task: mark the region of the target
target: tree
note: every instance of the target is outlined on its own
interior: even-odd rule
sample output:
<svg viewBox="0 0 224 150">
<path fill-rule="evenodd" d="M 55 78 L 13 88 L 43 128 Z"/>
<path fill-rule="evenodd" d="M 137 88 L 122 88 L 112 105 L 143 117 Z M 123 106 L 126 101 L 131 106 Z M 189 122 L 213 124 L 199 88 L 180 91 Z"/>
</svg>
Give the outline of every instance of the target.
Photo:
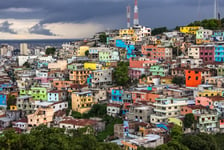
<svg viewBox="0 0 224 150">
<path fill-rule="evenodd" d="M 12 105 L 16 105 L 16 97 L 13 95 L 9 95 L 7 101 L 7 109 L 10 109 L 11 104 Z"/>
<path fill-rule="evenodd" d="M 107 36 L 105 32 L 104 32 L 100 34 L 99 37 L 99 41 L 102 43 L 106 43 L 107 41 Z"/>
<path fill-rule="evenodd" d="M 116 84 L 120 86 L 126 86 L 130 80 L 129 76 L 128 75 L 128 63 L 123 62 L 119 62 L 117 67 L 115 69 L 113 73 L 113 78 Z"/>
<path fill-rule="evenodd" d="M 102 119 L 105 115 L 106 117 L 107 112 L 106 108 L 108 107 L 104 104 L 94 104 L 91 109 L 88 113 L 88 116 L 93 117 L 102 117 Z"/>
<path fill-rule="evenodd" d="M 221 21 L 216 19 L 205 19 L 201 21 L 195 21 L 189 24 L 188 26 L 201 26 L 206 29 L 214 30 L 218 30 L 222 28 L 222 19 Z"/>
<path fill-rule="evenodd" d="M 182 84 L 185 84 L 185 78 L 181 76 L 176 76 L 172 79 L 172 83 L 180 86 L 180 88 Z"/>
<path fill-rule="evenodd" d="M 30 64 L 27 62 L 26 61 L 23 65 L 24 67 L 29 68 L 30 68 Z"/>
<path fill-rule="evenodd" d="M 51 48 L 47 48 L 45 53 L 47 54 L 45 55 L 54 55 L 56 50 L 57 49 L 53 47 Z"/>
<path fill-rule="evenodd" d="M 171 130 L 170 134 L 172 138 L 172 140 L 175 140 L 180 141 L 182 137 L 183 132 L 181 127 L 177 125 L 174 125 L 172 129 Z"/>
<path fill-rule="evenodd" d="M 183 123 L 185 128 L 191 128 L 193 123 L 194 123 L 195 119 L 193 114 L 191 113 L 185 115 Z"/>
<path fill-rule="evenodd" d="M 215 141 L 213 141 L 213 138 L 212 140 L 211 135 L 206 134 L 205 137 L 206 135 L 206 140 L 205 140 L 199 136 L 197 135 L 185 135 L 182 139 L 182 143 L 186 146 L 191 150 L 217 150 L 217 145 Z"/>
<path fill-rule="evenodd" d="M 152 35 L 156 35 L 161 34 L 164 32 L 167 32 L 168 31 L 167 27 L 161 27 L 157 28 L 154 28 L 152 31 Z"/>
<path fill-rule="evenodd" d="M 89 50 L 88 50 L 86 51 L 85 52 L 85 56 L 87 56 L 88 58 L 89 54 Z"/>
</svg>

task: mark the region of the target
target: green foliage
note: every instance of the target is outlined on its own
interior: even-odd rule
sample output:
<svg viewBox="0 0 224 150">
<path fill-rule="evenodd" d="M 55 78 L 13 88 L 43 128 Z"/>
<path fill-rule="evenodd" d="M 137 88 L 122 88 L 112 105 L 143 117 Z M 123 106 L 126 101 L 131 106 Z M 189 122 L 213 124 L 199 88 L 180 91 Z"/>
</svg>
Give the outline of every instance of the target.
<svg viewBox="0 0 224 150">
<path fill-rule="evenodd" d="M 205 19 L 201 21 L 195 21 L 189 24 L 188 26 L 201 26 L 206 29 L 214 30 L 218 30 L 222 28 L 222 24 L 220 20 L 214 19 Z"/>
<path fill-rule="evenodd" d="M 16 97 L 13 95 L 9 95 L 7 101 L 7 109 L 10 109 L 10 105 L 16 105 Z"/>
<path fill-rule="evenodd" d="M 195 120 L 194 116 L 191 112 L 190 114 L 186 114 L 183 122 L 185 128 L 191 128 Z"/>
<path fill-rule="evenodd" d="M 124 62 L 119 62 L 117 67 L 115 69 L 113 73 L 113 78 L 115 82 L 118 86 L 126 86 L 130 80 L 129 76 L 128 75 L 128 63 Z"/>
<path fill-rule="evenodd" d="M 218 149 L 217 146 L 216 142 L 212 136 L 213 135 L 206 134 L 204 135 L 200 134 L 198 135 L 187 135 L 183 137 L 182 142 L 182 143 L 186 146 L 191 150 L 216 150 Z"/>
<path fill-rule="evenodd" d="M 174 125 L 174 126 L 171 130 L 170 134 L 173 140 L 180 140 L 182 136 L 183 132 L 181 127 L 177 125 Z"/>
<path fill-rule="evenodd" d="M 23 65 L 24 67 L 29 68 L 30 68 L 30 64 L 27 62 L 26 61 Z"/>
<path fill-rule="evenodd" d="M 153 36 L 156 35 L 164 33 L 162 32 L 167 32 L 168 31 L 167 27 L 160 27 L 159 28 L 155 28 L 152 30 L 152 34 Z"/>
<path fill-rule="evenodd" d="M 30 133 L 31 134 L 18 134 L 16 133 L 12 130 L 4 131 L 4 136 L 0 137 L 0 149 L 3 150 L 57 150 L 86 150 L 84 149 L 93 150 L 97 150 L 95 149 L 102 150 L 120 150 L 120 147 L 114 144 L 110 143 L 99 143 L 93 135 L 89 134 L 83 134 L 83 133 L 84 129 L 81 129 L 75 130 L 77 134 L 75 134 L 71 136 L 64 134 L 64 129 L 56 128 L 48 128 L 42 125 L 40 126 L 32 129 Z M 83 130 L 83 131 L 79 131 L 79 130 Z"/>
<path fill-rule="evenodd" d="M 56 50 L 57 49 L 53 47 L 51 48 L 47 48 L 45 53 L 47 54 L 45 55 L 54 55 Z"/>
<path fill-rule="evenodd" d="M 83 118 L 98 117 L 102 118 L 105 123 L 106 123 L 105 130 L 101 132 L 98 133 L 96 137 L 97 141 L 103 142 L 105 139 L 109 137 L 114 135 L 114 126 L 115 124 L 119 124 L 123 122 L 121 118 L 114 118 L 110 116 L 107 115 L 106 106 L 106 104 L 94 104 L 90 111 L 87 113 L 82 114 L 78 112 L 73 111 L 72 114 L 73 117 L 76 118 Z"/>
<path fill-rule="evenodd" d="M 119 124 L 123 123 L 122 119 L 118 118 L 114 118 L 110 116 L 106 116 L 103 120 L 106 122 L 106 126 L 104 131 L 98 133 L 96 137 L 98 140 L 98 141 L 102 142 L 107 138 L 110 136 L 113 136 L 114 134 L 114 126 L 115 124 Z"/>
<path fill-rule="evenodd" d="M 105 32 L 104 32 L 100 34 L 99 37 L 99 41 L 102 43 L 106 43 L 107 41 L 107 36 Z"/>
<path fill-rule="evenodd" d="M 185 84 L 185 78 L 181 76 L 176 76 L 172 79 L 172 83 L 180 86 L 183 84 Z"/>
<path fill-rule="evenodd" d="M 89 56 L 89 50 L 88 50 L 86 51 L 85 52 L 85 56 Z"/>
<path fill-rule="evenodd" d="M 102 118 L 106 116 L 107 112 L 106 108 L 107 108 L 106 104 L 94 104 L 90 111 L 88 112 L 88 116 L 91 117 L 101 117 Z"/>
</svg>

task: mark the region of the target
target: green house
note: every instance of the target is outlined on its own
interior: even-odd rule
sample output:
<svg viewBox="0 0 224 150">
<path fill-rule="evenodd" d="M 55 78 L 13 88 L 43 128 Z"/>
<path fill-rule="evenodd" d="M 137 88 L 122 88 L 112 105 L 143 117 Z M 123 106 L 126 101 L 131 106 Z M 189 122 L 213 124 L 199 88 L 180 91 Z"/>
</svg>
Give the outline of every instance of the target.
<svg viewBox="0 0 224 150">
<path fill-rule="evenodd" d="M 166 77 L 164 76 L 168 75 L 168 71 L 167 67 L 158 65 L 153 65 L 155 66 L 151 66 L 149 70 L 150 72 L 153 76 L 157 76 L 157 75 L 162 77 Z"/>
<path fill-rule="evenodd" d="M 33 100 L 43 100 L 43 101 L 47 100 L 47 89 L 42 87 L 33 87 L 29 90 L 21 89 L 20 91 L 20 95 L 31 95 L 33 98 Z"/>
</svg>

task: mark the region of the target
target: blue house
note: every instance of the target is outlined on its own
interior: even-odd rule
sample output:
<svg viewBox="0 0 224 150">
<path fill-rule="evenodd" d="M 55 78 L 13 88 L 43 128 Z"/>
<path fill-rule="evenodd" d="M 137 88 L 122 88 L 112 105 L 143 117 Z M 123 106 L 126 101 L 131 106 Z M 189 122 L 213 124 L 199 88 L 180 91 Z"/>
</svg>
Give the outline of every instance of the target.
<svg viewBox="0 0 224 150">
<path fill-rule="evenodd" d="M 89 74 L 88 79 L 87 77 L 87 82 L 88 86 L 90 86 L 91 88 L 92 84 L 92 77 L 93 79 L 92 74 Z"/>
<path fill-rule="evenodd" d="M 135 46 L 133 45 L 126 44 L 125 42 L 119 39 L 117 40 L 116 41 L 116 47 L 121 48 L 125 48 L 127 52 L 126 55 L 127 55 L 127 59 L 134 57 L 136 57 L 135 53 L 134 55 Z"/>
<path fill-rule="evenodd" d="M 0 93 L 0 106 L 3 107 L 7 107 L 7 95 L 2 93 Z"/>
<path fill-rule="evenodd" d="M 123 98 L 122 100 L 123 90 L 115 89 L 113 89 L 111 93 L 111 98 L 112 102 L 117 103 L 122 103 L 123 105 Z"/>
<path fill-rule="evenodd" d="M 218 62 L 224 62 L 224 46 L 222 45 L 217 45 L 219 46 L 215 46 L 215 61 Z"/>
<path fill-rule="evenodd" d="M 224 32 L 222 31 L 214 31 L 212 37 L 214 42 L 215 41 L 224 41 Z"/>
<path fill-rule="evenodd" d="M 0 83 L 0 91 L 1 93 L 4 89 L 11 88 L 12 88 L 12 84 L 10 83 Z"/>
</svg>

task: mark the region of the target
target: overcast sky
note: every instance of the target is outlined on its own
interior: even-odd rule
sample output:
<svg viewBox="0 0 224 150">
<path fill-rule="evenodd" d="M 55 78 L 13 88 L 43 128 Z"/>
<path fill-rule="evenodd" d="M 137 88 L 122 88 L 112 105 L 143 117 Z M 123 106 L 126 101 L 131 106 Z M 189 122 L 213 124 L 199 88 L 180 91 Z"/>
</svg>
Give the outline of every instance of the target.
<svg viewBox="0 0 224 150">
<path fill-rule="evenodd" d="M 127 4 L 131 5 L 133 11 L 134 0 L 1 0 L 0 9 L 0 39 L 37 39 L 46 38 L 50 39 L 59 38 L 82 38 L 91 36 L 96 32 L 107 29 L 122 28 L 126 28 L 126 8 Z M 166 26 L 169 28 L 173 28 L 178 25 L 184 25 L 196 20 L 200 20 L 206 18 L 212 18 L 213 16 L 214 0 L 138 0 L 139 8 L 139 16 L 140 24 L 153 28 L 156 27 Z M 219 8 L 221 17 L 224 17 L 224 0 L 219 0 Z"/>
</svg>

